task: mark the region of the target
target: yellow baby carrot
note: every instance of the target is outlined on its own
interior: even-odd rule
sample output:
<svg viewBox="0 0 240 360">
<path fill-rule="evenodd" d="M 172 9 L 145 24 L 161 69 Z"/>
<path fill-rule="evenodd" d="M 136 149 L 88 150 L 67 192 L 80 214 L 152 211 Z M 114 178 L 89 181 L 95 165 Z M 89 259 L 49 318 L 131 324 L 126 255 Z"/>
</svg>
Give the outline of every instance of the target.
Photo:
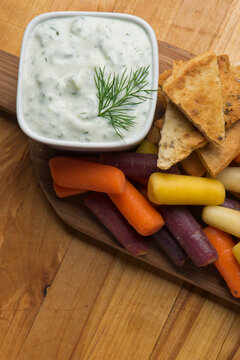
<svg viewBox="0 0 240 360">
<path fill-rule="evenodd" d="M 225 195 L 225 190 L 223 185 L 219 180 L 199 177 L 161 173 L 154 173 L 149 177 L 148 190 L 148 198 L 154 203 L 161 205 L 219 205 L 224 201 Z"/>
</svg>

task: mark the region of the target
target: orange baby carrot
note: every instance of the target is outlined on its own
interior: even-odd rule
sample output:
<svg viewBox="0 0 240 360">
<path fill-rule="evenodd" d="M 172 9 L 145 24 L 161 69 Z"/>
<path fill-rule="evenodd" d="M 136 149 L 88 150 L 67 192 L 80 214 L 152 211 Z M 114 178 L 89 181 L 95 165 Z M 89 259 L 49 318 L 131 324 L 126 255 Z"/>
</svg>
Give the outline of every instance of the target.
<svg viewBox="0 0 240 360">
<path fill-rule="evenodd" d="M 130 182 L 126 180 L 126 187 L 125 191 L 121 194 L 117 195 L 112 195 L 108 194 L 115 205 L 133 228 L 139 233 L 144 236 L 147 236 L 152 234 L 159 230 L 164 224 L 164 220 L 157 210 L 155 210 L 153 206 L 143 196 Z"/>
<path fill-rule="evenodd" d="M 126 182 L 125 176 L 123 172 L 119 169 L 108 165 L 97 163 L 85 161 L 69 157 L 55 157 L 50 160 L 49 165 L 53 180 L 59 185 L 63 187 L 73 188 L 74 189 L 91 190 L 100 192 L 104 192 L 112 194 L 120 194 L 125 190 Z"/>
<path fill-rule="evenodd" d="M 239 164 L 240 164 L 240 154 L 239 154 L 235 157 L 234 161 Z"/>
<path fill-rule="evenodd" d="M 240 265 L 236 260 L 232 252 L 233 247 L 235 244 L 231 236 L 228 234 L 220 230 L 210 226 L 208 226 L 203 230 L 206 235 L 210 241 L 217 251 L 219 259 L 214 263 L 220 273 L 224 279 L 228 286 L 232 294 L 236 298 L 240 298 Z"/>
<path fill-rule="evenodd" d="M 86 192 L 86 190 L 79 189 L 75 189 L 63 187 L 57 184 L 53 181 L 53 187 L 56 194 L 59 198 L 63 198 L 68 197 L 75 195 L 81 194 Z"/>
</svg>

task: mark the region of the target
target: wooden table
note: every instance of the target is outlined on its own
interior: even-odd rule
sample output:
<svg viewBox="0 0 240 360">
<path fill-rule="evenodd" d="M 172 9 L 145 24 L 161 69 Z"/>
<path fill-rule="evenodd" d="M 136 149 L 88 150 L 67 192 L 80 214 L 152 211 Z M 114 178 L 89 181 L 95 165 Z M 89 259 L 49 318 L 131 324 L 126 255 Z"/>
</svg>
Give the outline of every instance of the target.
<svg viewBox="0 0 240 360">
<path fill-rule="evenodd" d="M 95 359 L 104 360 L 184 360 L 188 359 L 235 360 L 240 359 L 240 323 L 238 308 L 216 297 L 132 260 L 127 256 L 100 245 L 93 240 L 70 229 L 59 220 L 41 192 L 32 169 L 26 136 L 20 131 L 15 118 L 1 114 L 0 121 L 0 192 L 1 196 L 0 223 L 0 359 L 39 360 Z M 30 1 L 2 0 L 0 16 L 0 48 L 13 54 L 19 55 L 24 28 L 33 17 L 43 12 L 65 10 L 80 10 L 124 12 L 140 16 L 152 25 L 159 39 L 173 44 L 197 54 L 211 48 L 218 54 L 228 53 L 233 64 L 240 63 L 239 43 L 240 23 L 240 2 L 236 0 L 150 0 L 146 1 L 134 0 L 76 0 L 54 1 L 46 0 Z"/>
</svg>

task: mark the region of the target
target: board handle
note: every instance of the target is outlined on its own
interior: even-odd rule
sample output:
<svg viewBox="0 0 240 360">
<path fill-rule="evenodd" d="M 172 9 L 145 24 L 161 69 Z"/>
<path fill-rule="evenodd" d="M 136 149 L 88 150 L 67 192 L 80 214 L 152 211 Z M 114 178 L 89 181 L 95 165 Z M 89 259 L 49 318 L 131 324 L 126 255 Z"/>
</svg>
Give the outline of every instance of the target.
<svg viewBox="0 0 240 360">
<path fill-rule="evenodd" d="M 4 111 L 12 114 L 16 114 L 16 99 L 17 87 L 18 69 L 19 59 L 15 56 L 8 53 L 0 49 L 0 109 Z"/>
<path fill-rule="evenodd" d="M 18 57 L 10 54 L 0 49 L 0 109 L 11 114 L 16 114 L 16 99 L 17 89 L 18 69 L 19 61 Z M 176 59 L 187 60 L 194 55 L 186 51 L 178 48 L 173 45 L 158 41 L 159 55 L 159 64 L 161 71 L 168 69 L 170 64 Z"/>
</svg>

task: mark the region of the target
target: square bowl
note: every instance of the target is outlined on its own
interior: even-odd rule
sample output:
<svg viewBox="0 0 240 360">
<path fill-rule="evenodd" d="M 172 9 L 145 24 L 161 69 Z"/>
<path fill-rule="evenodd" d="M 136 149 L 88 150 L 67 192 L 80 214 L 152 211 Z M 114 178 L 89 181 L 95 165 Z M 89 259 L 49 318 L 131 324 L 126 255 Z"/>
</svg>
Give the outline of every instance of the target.
<svg viewBox="0 0 240 360">
<path fill-rule="evenodd" d="M 158 46 L 156 37 L 154 31 L 148 23 L 142 19 L 133 15 L 114 13 L 63 11 L 65 12 L 53 12 L 40 15 L 34 18 L 28 25 L 25 31 L 22 44 L 19 65 L 17 96 L 17 116 L 19 124 L 24 133 L 34 140 L 59 149 L 75 151 L 97 152 L 102 151 L 120 151 L 129 149 L 141 142 L 147 134 L 152 124 L 156 106 L 157 98 L 158 80 L 159 63 L 158 56 Z M 138 26 L 144 31 L 148 38 L 151 50 L 151 70 L 152 74 L 151 85 L 151 90 L 155 90 L 151 94 L 151 100 L 147 101 L 149 102 L 148 111 L 146 111 L 146 117 L 143 124 L 133 131 L 130 136 L 123 140 L 121 137 L 117 137 L 117 139 L 104 141 L 88 141 L 54 138 L 46 136 L 31 128 L 24 114 L 23 105 L 24 100 L 23 87 L 25 81 L 24 76 L 24 71 L 29 71 L 29 69 L 25 69 L 26 63 L 27 49 L 30 37 L 37 25 L 48 20 L 75 17 L 79 17 L 77 16 L 105 19 L 114 19 L 132 23 Z"/>
</svg>

